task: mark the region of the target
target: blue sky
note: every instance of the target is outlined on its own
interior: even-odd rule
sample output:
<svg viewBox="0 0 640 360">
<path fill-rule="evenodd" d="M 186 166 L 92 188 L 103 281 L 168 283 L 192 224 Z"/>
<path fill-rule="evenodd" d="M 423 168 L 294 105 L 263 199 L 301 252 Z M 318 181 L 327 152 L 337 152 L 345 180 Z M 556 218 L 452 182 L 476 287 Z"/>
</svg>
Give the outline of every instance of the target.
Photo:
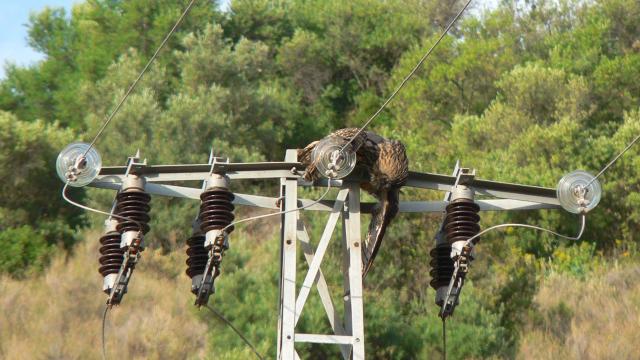
<svg viewBox="0 0 640 360">
<path fill-rule="evenodd" d="M 4 67 L 7 62 L 15 63 L 21 65 L 28 65 L 40 60 L 43 56 L 30 48 L 27 43 L 27 30 L 25 24 L 27 24 L 30 12 L 36 12 L 47 6 L 52 7 L 63 7 L 70 11 L 74 3 L 79 3 L 84 0 L 22 0 L 18 1 L 8 0 L 2 0 L 0 3 L 0 80 L 5 76 Z M 227 6 L 230 0 L 220 0 L 223 9 Z"/>
<path fill-rule="evenodd" d="M 4 66 L 7 61 L 22 65 L 26 65 L 41 59 L 42 55 L 34 51 L 28 46 L 26 41 L 27 31 L 25 25 L 28 21 L 29 13 L 40 10 L 46 6 L 55 7 L 64 7 L 69 11 L 73 4 L 79 2 L 79 0 L 29 0 L 13 1 L 5 0 L 0 2 L 0 65 L 0 78 L 4 78 Z"/>
</svg>

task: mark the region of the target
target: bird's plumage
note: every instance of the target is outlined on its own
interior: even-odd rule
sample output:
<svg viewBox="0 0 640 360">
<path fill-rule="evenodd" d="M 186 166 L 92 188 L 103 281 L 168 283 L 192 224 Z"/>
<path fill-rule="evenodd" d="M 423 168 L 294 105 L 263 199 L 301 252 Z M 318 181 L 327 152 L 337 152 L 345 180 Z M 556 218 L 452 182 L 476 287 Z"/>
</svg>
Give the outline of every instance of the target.
<svg viewBox="0 0 640 360">
<path fill-rule="evenodd" d="M 408 175 L 408 161 L 404 145 L 399 141 L 387 139 L 370 131 L 365 131 L 358 133 L 358 128 L 344 128 L 334 132 L 328 137 L 334 137 L 346 143 L 358 134 L 351 144 L 351 149 L 356 152 L 357 166 L 363 169 L 368 174 L 368 178 L 361 184 L 361 188 L 365 190 L 377 198 L 379 202 L 373 210 L 371 222 L 362 248 L 363 262 L 363 278 L 367 274 L 376 256 L 387 227 L 398 212 L 399 200 L 399 190 L 406 182 Z M 319 176 L 313 157 L 313 150 L 318 143 L 316 140 L 298 151 L 298 159 L 306 168 L 304 176 L 306 180 L 316 180 Z"/>
</svg>

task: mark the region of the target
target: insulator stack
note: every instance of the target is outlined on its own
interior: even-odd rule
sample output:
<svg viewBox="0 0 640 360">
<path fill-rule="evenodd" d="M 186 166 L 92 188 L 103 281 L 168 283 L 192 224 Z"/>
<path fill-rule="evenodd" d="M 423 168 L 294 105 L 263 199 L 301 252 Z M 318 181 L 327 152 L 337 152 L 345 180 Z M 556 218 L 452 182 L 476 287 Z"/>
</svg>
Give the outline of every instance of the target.
<svg viewBox="0 0 640 360">
<path fill-rule="evenodd" d="M 472 189 L 463 185 L 458 185 L 452 188 L 450 202 L 445 209 L 445 215 L 441 229 L 436 237 L 436 247 L 431 250 L 430 273 L 432 279 L 430 284 L 436 291 L 436 305 L 443 306 L 455 269 L 455 261 L 461 253 L 466 241 L 473 236 L 479 233 L 480 229 L 479 222 L 480 218 L 478 214 L 480 209 L 478 204 L 474 203 L 474 193 Z M 470 253 L 468 260 L 473 260 Z"/>
<path fill-rule="evenodd" d="M 216 239 L 221 235 L 225 236 L 233 231 L 234 227 L 232 226 L 225 230 L 223 235 L 222 230 L 232 223 L 235 217 L 233 213 L 234 209 L 233 201 L 234 197 L 233 193 L 228 189 L 228 180 L 224 175 L 213 174 L 208 182 L 208 188 L 200 195 L 201 203 L 199 216 L 201 232 L 205 234 L 205 248 L 209 248 L 216 243 Z"/>
<path fill-rule="evenodd" d="M 462 198 L 453 201 L 447 205 L 445 223 L 444 229 L 446 234 L 447 240 L 450 244 L 461 241 L 465 241 L 479 233 L 480 227 L 478 223 L 480 219 L 478 213 L 480 209 L 478 204 L 477 204 L 472 200 Z M 478 239 L 474 240 L 477 244 Z"/>
<path fill-rule="evenodd" d="M 116 196 L 116 202 L 113 213 L 117 215 L 105 223 L 106 229 L 105 234 L 100 240 L 102 245 L 100 249 L 100 267 L 99 271 L 103 276 L 103 292 L 110 294 L 109 305 L 118 304 L 126 289 L 127 280 L 137 261 L 137 256 L 143 247 L 143 235 L 149 231 L 149 209 L 150 195 L 144 191 L 144 179 L 133 174 L 129 174 L 123 182 L 121 190 Z M 117 295 L 111 292 L 114 287 L 121 288 L 116 290 Z M 123 270 L 123 276 L 118 280 L 118 274 Z M 129 253 L 129 260 L 124 259 Z M 131 259 L 132 255 L 136 259 Z"/>
<path fill-rule="evenodd" d="M 109 219 L 105 221 L 105 233 L 100 239 L 101 246 L 99 250 L 100 254 L 99 263 L 100 265 L 99 272 L 103 277 L 103 290 L 108 294 L 114 283 L 120 268 L 124 261 L 124 249 L 120 247 L 121 239 L 121 235 L 117 230 L 117 220 L 113 219 Z"/>
<path fill-rule="evenodd" d="M 430 265 L 431 268 L 430 273 L 432 279 L 430 283 L 431 287 L 435 290 L 441 287 L 448 286 L 452 276 L 454 268 L 453 261 L 450 256 L 451 250 L 451 245 L 444 243 L 438 245 L 430 251 L 431 260 Z"/>
<path fill-rule="evenodd" d="M 150 229 L 148 223 L 150 218 L 148 213 L 150 209 L 149 203 L 151 198 L 150 195 L 142 190 L 134 188 L 130 188 L 118 194 L 116 198 L 117 199 L 116 214 L 131 220 L 120 220 L 118 224 L 118 231 L 122 232 L 142 230 L 142 234 L 146 234 Z"/>
<path fill-rule="evenodd" d="M 233 206 L 234 195 L 229 189 L 229 182 L 226 176 L 218 174 L 212 174 L 207 181 L 207 188 L 201 195 L 201 204 L 198 219 L 199 227 L 194 229 L 194 234 L 187 242 L 189 247 L 187 253 L 189 257 L 187 261 L 187 274 L 192 280 L 192 291 L 196 296 L 196 306 L 206 305 L 210 294 L 214 292 L 214 279 L 220 274 L 220 264 L 225 251 L 228 247 L 228 234 L 234 230 L 233 226 L 228 226 L 234 221 Z"/>
<path fill-rule="evenodd" d="M 150 219 L 149 213 L 150 209 L 149 203 L 151 198 L 149 194 L 144 191 L 144 179 L 134 175 L 129 175 L 123 183 L 122 191 L 116 197 L 116 203 L 115 214 L 124 218 L 118 220 L 117 230 L 122 234 L 121 247 L 127 247 L 135 244 L 135 248 L 142 248 L 142 236 L 150 230 L 148 223 Z"/>
<path fill-rule="evenodd" d="M 205 235 L 200 230 L 200 221 L 193 222 L 194 223 L 192 236 L 187 241 L 187 254 L 188 258 L 186 262 L 187 268 L 186 273 L 192 280 L 192 292 L 197 292 L 197 288 L 196 284 L 200 284 L 208 259 L 208 255 L 204 245 L 205 241 Z"/>
<path fill-rule="evenodd" d="M 234 213 L 233 215 L 234 205 L 231 203 L 235 196 L 229 190 L 217 187 L 215 188 L 211 188 L 202 193 L 201 198 L 202 202 L 200 210 L 201 222 L 200 228 L 203 233 L 207 233 L 214 230 L 221 230 L 230 224 L 234 219 Z M 230 233 L 234 230 L 234 226 L 226 229 L 226 233 Z"/>
</svg>

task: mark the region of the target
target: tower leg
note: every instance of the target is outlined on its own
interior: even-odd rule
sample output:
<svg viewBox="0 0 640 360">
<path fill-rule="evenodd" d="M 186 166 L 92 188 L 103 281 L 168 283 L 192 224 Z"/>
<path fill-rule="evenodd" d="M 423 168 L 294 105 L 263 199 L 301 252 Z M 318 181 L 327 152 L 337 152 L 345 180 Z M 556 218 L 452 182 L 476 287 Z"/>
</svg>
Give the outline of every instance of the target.
<svg viewBox="0 0 640 360">
<path fill-rule="evenodd" d="M 362 288 L 361 232 L 360 225 L 360 190 L 358 184 L 349 184 L 348 208 L 345 210 L 344 235 L 345 252 L 343 269 L 345 278 L 345 320 L 347 331 L 353 336 L 353 344 L 352 359 L 365 359 L 364 336 L 363 289 Z"/>
<path fill-rule="evenodd" d="M 296 355 L 294 346 L 295 342 L 296 295 L 296 262 L 297 216 L 296 212 L 284 213 L 282 233 L 281 251 L 282 255 L 281 268 L 281 297 L 280 318 L 278 336 L 278 359 L 294 359 Z M 287 178 L 283 179 L 284 201 L 284 210 L 296 209 L 297 205 L 297 178 Z M 286 157 L 286 161 L 297 161 L 297 155 L 295 151 L 288 150 Z"/>
</svg>

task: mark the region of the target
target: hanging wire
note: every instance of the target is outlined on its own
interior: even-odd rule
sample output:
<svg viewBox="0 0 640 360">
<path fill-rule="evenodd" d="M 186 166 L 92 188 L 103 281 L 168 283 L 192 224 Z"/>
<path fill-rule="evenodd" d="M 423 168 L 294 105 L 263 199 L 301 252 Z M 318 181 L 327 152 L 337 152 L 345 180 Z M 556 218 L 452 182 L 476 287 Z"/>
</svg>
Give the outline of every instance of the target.
<svg viewBox="0 0 640 360">
<path fill-rule="evenodd" d="M 107 212 L 92 208 L 78 203 L 72 200 L 67 196 L 66 191 L 69 184 L 69 179 L 65 184 L 62 190 L 62 195 L 63 199 L 72 205 L 88 211 L 109 216 L 111 218 L 115 218 L 133 222 L 138 226 L 138 236 L 142 233 L 143 228 L 141 223 L 131 218 L 122 216 L 120 215 L 114 214 L 115 204 L 112 208 L 111 212 Z M 109 305 L 107 304 L 103 313 L 102 322 L 101 342 L 102 344 L 102 359 L 106 360 L 106 351 L 105 332 L 105 328 L 107 313 L 109 309 Z"/>
<path fill-rule="evenodd" d="M 478 238 L 482 235 L 492 230 L 496 229 L 512 227 L 521 227 L 540 231 L 549 233 L 556 236 L 569 240 L 579 240 L 583 234 L 585 229 L 586 223 L 586 218 L 585 214 L 581 214 L 580 218 L 581 220 L 581 226 L 577 236 L 573 237 L 563 235 L 548 229 L 532 225 L 515 223 L 507 223 L 493 226 L 486 229 L 473 236 L 466 241 L 463 247 L 471 243 L 475 244 L 474 240 Z"/>
<path fill-rule="evenodd" d="M 105 360 L 107 359 L 106 354 L 105 330 L 105 327 L 107 315 L 109 309 L 109 305 L 105 305 L 105 307 L 102 318 L 102 330 L 101 335 L 102 359 Z"/>
<path fill-rule="evenodd" d="M 444 318 L 442 318 L 442 333 L 443 351 L 443 360 L 445 360 L 447 359 L 446 340 L 446 327 L 445 323 L 446 319 Z"/>
<path fill-rule="evenodd" d="M 111 212 L 107 212 L 92 208 L 78 203 L 74 201 L 69 198 L 66 192 L 70 181 L 68 179 L 62 190 L 62 195 L 63 199 L 72 205 L 88 211 L 93 212 L 100 214 L 106 215 L 113 218 L 134 222 L 138 227 L 139 234 L 141 234 L 143 227 L 141 223 L 134 219 L 127 217 L 115 214 L 114 212 L 115 207 L 113 207 Z"/>
<path fill-rule="evenodd" d="M 365 123 L 359 130 L 340 150 L 342 152 L 351 142 L 355 140 L 360 133 L 380 114 L 405 85 L 413 76 L 431 54 L 441 41 L 448 33 L 451 28 L 461 16 L 470 4 L 472 0 L 468 0 L 464 6 L 451 21 L 433 45 L 423 56 L 420 60 L 394 91 L 381 106 Z"/>
<path fill-rule="evenodd" d="M 331 189 L 331 183 L 329 180 L 327 187 L 324 193 L 316 200 L 311 203 L 301 207 L 283 211 L 255 216 L 243 219 L 233 222 L 226 226 L 221 230 L 221 233 L 225 233 L 227 229 L 238 224 L 246 222 L 260 219 L 273 216 L 278 215 L 284 214 L 301 210 L 308 208 L 317 204 L 323 200 Z"/>
<path fill-rule="evenodd" d="M 634 139 L 617 155 L 591 180 L 585 187 L 585 188 L 592 184 L 593 182 L 605 172 L 627 151 L 640 139 L 640 135 L 639 135 Z"/>
<path fill-rule="evenodd" d="M 220 320 L 230 327 L 245 343 L 249 347 L 250 347 L 253 352 L 259 360 L 265 360 L 259 353 L 255 347 L 237 328 L 216 309 L 207 304 L 206 307 L 209 310 Z"/>
<path fill-rule="evenodd" d="M 107 116 L 105 121 L 94 137 L 89 146 L 82 156 L 85 157 L 94 145 L 125 102 L 157 57 L 160 52 L 182 22 L 193 6 L 196 0 L 191 0 L 181 15 L 168 33 L 140 73 L 136 79 L 135 79 L 111 113 Z"/>
</svg>

